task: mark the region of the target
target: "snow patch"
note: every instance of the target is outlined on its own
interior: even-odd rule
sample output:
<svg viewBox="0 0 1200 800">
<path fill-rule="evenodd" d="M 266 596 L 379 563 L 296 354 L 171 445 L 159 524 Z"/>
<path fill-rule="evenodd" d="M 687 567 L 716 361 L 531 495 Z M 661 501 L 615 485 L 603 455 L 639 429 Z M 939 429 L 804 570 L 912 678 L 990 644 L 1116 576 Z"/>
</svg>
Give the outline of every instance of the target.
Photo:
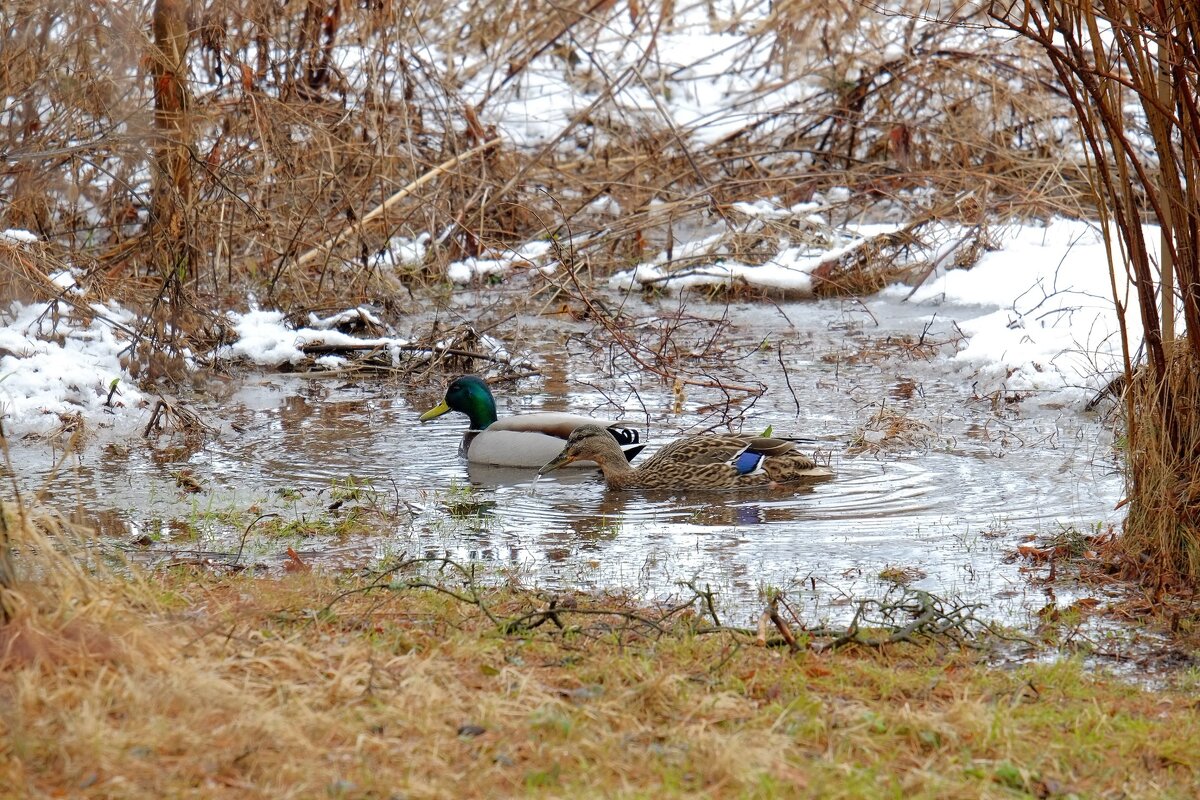
<svg viewBox="0 0 1200 800">
<path fill-rule="evenodd" d="M 506 254 L 488 258 L 482 257 L 470 258 L 450 263 L 447 268 L 447 277 L 455 284 L 467 284 L 478 278 L 482 278 L 491 275 L 505 276 L 515 267 L 534 269 L 551 274 L 557 267 L 557 262 L 550 258 L 553 243 L 546 241 L 529 242 Z"/>
<path fill-rule="evenodd" d="M 744 203 L 734 206 L 752 219 L 742 232 L 758 231 L 759 218 L 781 219 L 801 217 L 818 230 L 822 243 L 796 244 L 783 240 L 778 243 L 779 251 L 761 264 L 752 265 L 730 258 L 726 243 L 728 235 L 722 232 L 675 247 L 671 258 L 664 250 L 652 261 L 614 275 L 609 282 L 610 288 L 627 290 L 655 286 L 674 291 L 700 286 L 730 286 L 740 283 L 763 288 L 784 290 L 796 296 L 811 296 L 813 292 L 812 273 L 819 267 L 845 258 L 876 236 L 893 232 L 901 226 L 890 224 L 861 225 L 838 233 L 830 229 L 822 216 L 809 214 L 816 204 L 801 204 L 790 209 L 781 209 L 765 201 L 753 204 Z"/>
<path fill-rule="evenodd" d="M 373 268 L 411 268 L 418 267 L 423 263 L 431 242 L 431 235 L 427 231 L 412 239 L 405 237 L 392 237 L 383 248 L 372 257 L 369 265 Z"/>
<path fill-rule="evenodd" d="M 14 303 L 0 318 L 0 414 L 7 433 L 16 436 L 49 432 L 63 423 L 61 417 L 81 415 L 87 418 L 102 418 L 109 415 L 132 415 L 146 404 L 146 396 L 136 388 L 121 359 L 121 353 L 130 345 L 125 329 L 136 325 L 135 315 L 115 304 L 91 306 L 94 315 L 88 319 L 60 304 L 39 303 L 29 304 Z"/>
<path fill-rule="evenodd" d="M 976 391 L 984 395 L 995 391 L 1050 393 L 1043 398 L 1049 402 L 1087 402 L 1097 389 L 1122 370 L 1123 360 L 1117 312 L 1112 297 L 1106 250 L 1100 229 L 1090 223 L 1059 218 L 1047 225 L 1015 226 L 992 237 L 1001 248 L 984 254 L 972 269 L 940 270 L 913 293 L 910 301 L 933 307 L 962 306 L 968 309 L 951 310 L 967 340 L 950 361 L 966 377 L 977 382 Z M 1122 277 L 1120 285 L 1132 347 L 1136 348 L 1143 335 L 1132 288 Z M 1144 238 L 1152 250 L 1151 258 L 1157 260 L 1158 228 L 1146 225 Z M 880 293 L 882 297 L 901 298 L 913 290 L 907 286 L 892 286 Z M 979 309 L 975 316 L 969 316 L 971 306 Z"/>
<path fill-rule="evenodd" d="M 7 229 L 0 232 L 0 242 L 12 244 L 37 244 L 40 240 L 37 235 L 22 229 Z"/>
<path fill-rule="evenodd" d="M 399 362 L 400 348 L 411 343 L 406 340 L 388 337 L 361 338 L 340 332 L 333 327 L 340 319 L 361 319 L 359 308 L 327 318 L 315 320 L 318 327 L 293 328 L 285 320 L 285 315 L 278 311 L 251 310 L 243 314 L 231 312 L 227 315 L 238 337 L 235 343 L 219 347 L 214 354 L 214 358 L 228 360 L 244 360 L 257 365 L 278 367 L 286 364 L 297 365 L 312 359 L 302 348 L 318 345 L 359 349 L 366 347 L 377 347 L 390 351 L 394 364 Z M 318 357 L 313 361 L 320 366 L 339 367 L 344 361 Z M 371 320 L 377 323 L 377 319 L 371 316 Z"/>
</svg>

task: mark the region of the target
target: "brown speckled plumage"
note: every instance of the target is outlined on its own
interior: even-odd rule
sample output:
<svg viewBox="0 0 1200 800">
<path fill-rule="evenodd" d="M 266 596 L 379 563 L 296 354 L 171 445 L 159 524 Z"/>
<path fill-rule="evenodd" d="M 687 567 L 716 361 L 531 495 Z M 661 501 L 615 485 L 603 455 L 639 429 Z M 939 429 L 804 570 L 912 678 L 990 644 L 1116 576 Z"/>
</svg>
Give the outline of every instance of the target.
<svg viewBox="0 0 1200 800">
<path fill-rule="evenodd" d="M 600 464 L 607 486 L 612 489 L 642 488 L 656 489 L 723 490 L 769 486 L 830 477 L 832 473 L 795 449 L 795 443 L 789 440 L 735 435 L 703 435 L 686 437 L 666 445 L 636 469 L 630 466 L 612 436 L 598 426 L 585 424 L 572 432 L 562 453 L 539 470 L 539 476 L 576 460 L 585 459 Z M 746 450 L 764 456 L 755 470 L 743 473 L 732 462 Z"/>
</svg>

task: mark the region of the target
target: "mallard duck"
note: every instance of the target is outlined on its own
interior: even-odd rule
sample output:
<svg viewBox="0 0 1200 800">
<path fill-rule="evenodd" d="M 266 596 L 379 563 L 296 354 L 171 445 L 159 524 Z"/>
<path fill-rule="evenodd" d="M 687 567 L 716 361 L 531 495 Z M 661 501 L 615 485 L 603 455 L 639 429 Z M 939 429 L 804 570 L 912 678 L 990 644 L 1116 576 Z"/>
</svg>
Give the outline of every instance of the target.
<svg viewBox="0 0 1200 800">
<path fill-rule="evenodd" d="M 662 448 L 636 469 L 630 466 L 613 440 L 603 429 L 595 425 L 586 425 L 574 429 L 561 453 L 539 469 L 539 476 L 580 459 L 598 462 L 609 489 L 643 488 L 648 489 L 720 490 L 769 486 L 830 477 L 832 473 L 795 449 L 795 442 L 784 439 L 735 435 L 696 435 L 677 440 Z"/>
<path fill-rule="evenodd" d="M 537 412 L 498 419 L 494 397 L 485 381 L 475 375 L 464 375 L 451 382 L 441 403 L 419 416 L 422 424 L 454 410 L 469 416 L 470 426 L 460 446 L 460 452 L 470 463 L 509 467 L 538 467 L 560 452 L 572 431 L 583 424 L 595 427 L 611 440 L 619 455 L 628 463 L 645 445 L 641 444 L 637 430 L 611 421 L 598 420 L 587 416 L 556 412 Z M 579 465 L 595 467 L 596 463 L 584 461 Z"/>
</svg>

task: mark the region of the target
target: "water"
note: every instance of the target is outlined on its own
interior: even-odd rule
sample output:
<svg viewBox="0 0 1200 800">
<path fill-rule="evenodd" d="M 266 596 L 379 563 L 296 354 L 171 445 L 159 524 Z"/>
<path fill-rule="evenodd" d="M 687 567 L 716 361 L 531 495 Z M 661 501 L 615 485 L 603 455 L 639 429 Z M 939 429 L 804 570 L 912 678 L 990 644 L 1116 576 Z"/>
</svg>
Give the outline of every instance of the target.
<svg viewBox="0 0 1200 800">
<path fill-rule="evenodd" d="M 684 316 L 672 300 L 659 306 L 631 305 L 650 331 L 652 314 L 668 319 L 679 364 L 716 364 L 709 374 L 738 383 L 760 381 L 770 388 L 766 396 L 727 407 L 723 391 L 668 383 L 630 363 L 581 322 L 521 318 L 497 332 L 535 353 L 541 376 L 500 392 L 501 414 L 557 408 L 623 418 L 647 427 L 652 448 L 678 435 L 720 426 L 731 413 L 746 431 L 805 436 L 836 472 L 835 479 L 794 492 L 714 493 L 608 492 L 595 472 L 562 469 L 534 483 L 533 471 L 470 468 L 455 456 L 466 419 L 456 414 L 422 426 L 415 417 L 439 400 L 444 378 L 415 389 L 369 374 L 320 378 L 254 373 L 204 384 L 187 402 L 218 433 L 192 442 L 171 433 L 146 442 L 138 435 L 145 422 L 98 431 L 55 472 L 62 444 L 28 440 L 12 446 L 19 485 L 96 523 L 104 540 L 152 562 L 243 553 L 243 562 L 279 566 L 290 546 L 308 561 L 355 566 L 393 553 L 441 555 L 485 564 L 540 586 L 630 590 L 652 598 L 678 593 L 681 581 L 712 586 L 730 620 L 745 623 L 756 615 L 764 587 L 784 588 L 812 620 L 843 616 L 850 597 L 882 594 L 881 569 L 900 566 L 918 577 L 912 585 L 985 603 L 996 618 L 1018 619 L 1046 600 L 1005 557 L 1029 534 L 1114 522 L 1122 486 L 1102 419 L 1075 409 L 974 397 L 970 378 L 922 349 L 897 344 L 896 336 L 952 338 L 949 321 L 927 328 L 927 311 L 888 301 L 728 306 L 690 303 Z M 882 451 L 853 452 L 857 434 L 882 409 L 911 426 L 901 447 L 885 436 Z M 348 533 L 332 530 L 358 504 L 381 512 Z M 329 511 L 334 500 L 365 484 L 374 492 Z M 183 472 L 199 483 L 196 494 L 180 488 Z M 955 309 L 939 309 L 939 317 L 952 320 Z"/>
</svg>

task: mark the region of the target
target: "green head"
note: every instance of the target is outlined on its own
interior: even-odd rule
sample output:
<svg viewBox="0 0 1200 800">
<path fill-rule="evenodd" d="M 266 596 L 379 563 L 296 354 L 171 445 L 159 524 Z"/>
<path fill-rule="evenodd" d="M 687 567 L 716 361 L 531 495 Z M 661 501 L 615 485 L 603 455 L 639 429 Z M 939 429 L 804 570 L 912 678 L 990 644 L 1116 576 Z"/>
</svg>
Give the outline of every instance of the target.
<svg viewBox="0 0 1200 800">
<path fill-rule="evenodd" d="M 475 375 L 464 375 L 454 380 L 448 387 L 443 402 L 422 414 L 420 418 L 420 422 L 426 422 L 454 410 L 469 416 L 471 430 L 484 430 L 497 420 L 497 414 L 494 398 L 485 381 Z"/>
</svg>

